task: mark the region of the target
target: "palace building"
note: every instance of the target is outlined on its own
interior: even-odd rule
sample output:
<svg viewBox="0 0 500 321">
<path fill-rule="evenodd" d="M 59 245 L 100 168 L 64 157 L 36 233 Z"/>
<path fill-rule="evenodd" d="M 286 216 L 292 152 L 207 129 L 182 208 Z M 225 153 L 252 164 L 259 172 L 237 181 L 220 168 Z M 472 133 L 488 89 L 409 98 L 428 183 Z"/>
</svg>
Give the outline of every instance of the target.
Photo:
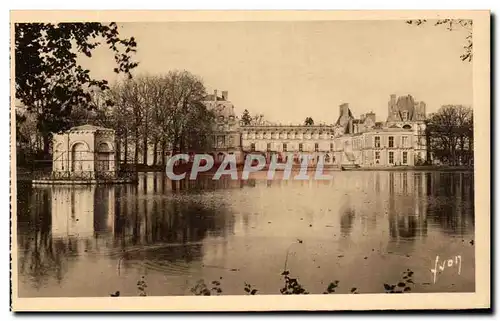
<svg viewBox="0 0 500 321">
<path fill-rule="evenodd" d="M 425 131 L 426 106 L 424 102 L 415 101 L 411 95 L 403 96 L 390 95 L 387 112 L 387 118 L 383 121 L 377 120 L 375 113 L 371 112 L 356 117 L 348 103 L 339 105 L 339 117 L 329 125 L 282 125 L 258 122 L 248 125 L 243 124 L 240 118 L 236 116 L 233 103 L 229 100 L 228 91 L 216 91 L 212 94 L 206 95 L 204 104 L 216 113 L 216 126 L 213 136 L 213 147 L 210 153 L 218 164 L 229 155 L 234 155 L 238 163 L 243 164 L 246 154 L 261 154 L 269 162 L 274 154 L 280 163 L 286 163 L 292 157 L 294 163 L 300 163 L 304 155 L 308 156 L 311 167 L 321 160 L 326 166 L 347 167 L 369 167 L 412 166 L 424 163 L 427 158 Z M 152 147 L 147 161 L 152 165 Z M 161 154 L 156 158 L 161 160 Z M 169 158 L 170 152 L 165 158 Z"/>
<path fill-rule="evenodd" d="M 291 156 L 298 164 L 302 155 L 309 155 L 311 166 L 321 160 L 326 165 L 349 167 L 363 167 L 412 166 L 422 163 L 426 160 L 425 129 L 425 103 L 415 101 L 411 95 L 398 97 L 391 95 L 388 104 L 388 116 L 385 122 L 377 121 L 375 113 L 371 112 L 356 118 L 348 104 L 339 105 L 339 118 L 331 125 L 243 125 L 234 112 L 234 106 L 228 99 L 228 91 L 223 91 L 220 97 L 215 90 L 213 95 L 208 95 L 206 103 L 209 108 L 215 109 L 217 116 L 217 130 L 214 136 L 214 147 L 213 156 L 218 163 L 228 154 L 234 154 L 238 162 L 243 162 L 245 154 L 256 153 L 264 155 L 269 162 L 274 153 L 280 162 L 287 162 Z"/>
</svg>

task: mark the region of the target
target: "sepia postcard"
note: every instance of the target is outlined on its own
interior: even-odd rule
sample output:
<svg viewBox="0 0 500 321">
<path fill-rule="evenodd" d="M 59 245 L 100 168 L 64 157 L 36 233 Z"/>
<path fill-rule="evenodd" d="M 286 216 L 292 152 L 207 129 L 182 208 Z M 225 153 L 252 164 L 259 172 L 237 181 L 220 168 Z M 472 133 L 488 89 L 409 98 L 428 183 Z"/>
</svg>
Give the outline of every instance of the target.
<svg viewBox="0 0 500 321">
<path fill-rule="evenodd" d="M 11 16 L 11 310 L 17 311 L 281 311 L 490 309 L 490 11 L 12 11 Z"/>
</svg>

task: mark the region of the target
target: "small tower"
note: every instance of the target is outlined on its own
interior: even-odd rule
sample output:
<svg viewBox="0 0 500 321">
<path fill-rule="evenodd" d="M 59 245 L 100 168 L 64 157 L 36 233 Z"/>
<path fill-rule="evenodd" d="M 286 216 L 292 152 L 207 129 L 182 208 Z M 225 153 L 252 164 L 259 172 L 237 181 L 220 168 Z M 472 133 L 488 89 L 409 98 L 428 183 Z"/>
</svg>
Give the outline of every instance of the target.
<svg viewBox="0 0 500 321">
<path fill-rule="evenodd" d="M 116 178 L 117 167 L 115 160 L 115 130 L 91 125 L 83 125 L 72 128 L 65 132 L 53 135 L 53 163 L 52 176 L 56 179 L 81 180 L 112 179 Z"/>
</svg>

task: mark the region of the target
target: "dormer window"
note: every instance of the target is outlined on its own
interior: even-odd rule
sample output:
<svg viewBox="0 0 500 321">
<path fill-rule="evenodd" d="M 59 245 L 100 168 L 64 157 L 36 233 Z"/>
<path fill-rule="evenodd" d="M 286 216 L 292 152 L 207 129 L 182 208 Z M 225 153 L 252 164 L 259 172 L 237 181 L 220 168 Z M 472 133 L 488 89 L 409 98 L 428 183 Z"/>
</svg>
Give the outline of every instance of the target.
<svg viewBox="0 0 500 321">
<path fill-rule="evenodd" d="M 219 116 L 219 121 L 222 121 L 220 122 L 224 121 L 224 116 Z"/>
<path fill-rule="evenodd" d="M 403 121 L 407 121 L 408 119 L 408 111 L 403 111 L 402 114 L 402 119 Z"/>
</svg>

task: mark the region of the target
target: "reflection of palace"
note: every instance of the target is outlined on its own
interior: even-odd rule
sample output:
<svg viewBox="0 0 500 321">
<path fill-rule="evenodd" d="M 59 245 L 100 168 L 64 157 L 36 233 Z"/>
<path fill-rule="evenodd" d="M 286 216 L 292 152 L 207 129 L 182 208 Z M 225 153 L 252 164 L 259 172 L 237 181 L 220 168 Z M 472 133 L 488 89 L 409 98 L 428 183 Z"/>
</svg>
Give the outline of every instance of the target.
<svg viewBox="0 0 500 321">
<path fill-rule="evenodd" d="M 389 227 L 391 239 L 413 239 L 427 236 L 427 195 L 425 195 L 424 186 L 426 186 L 426 177 L 424 173 L 411 173 L 405 172 L 395 173 L 391 172 L 389 175 L 388 187 L 389 193 Z"/>
<path fill-rule="evenodd" d="M 220 97 L 216 91 L 206 97 L 205 104 L 217 113 L 217 122 L 212 155 L 217 163 L 228 155 L 235 155 L 238 162 L 243 162 L 245 153 L 257 153 L 263 155 L 269 161 L 274 153 L 280 162 L 286 162 L 291 156 L 296 164 L 301 162 L 299 154 L 309 156 L 313 165 L 321 159 L 325 164 L 336 165 L 358 165 L 363 167 L 384 166 L 411 166 L 426 160 L 425 123 L 426 107 L 425 103 L 415 101 L 411 95 L 398 97 L 391 95 L 388 104 L 388 115 L 385 122 L 377 121 L 375 113 L 371 112 L 355 118 L 348 104 L 342 104 L 339 108 L 339 116 L 333 125 L 243 125 L 234 112 L 234 105 L 228 100 L 228 91 L 223 91 Z"/>
</svg>

